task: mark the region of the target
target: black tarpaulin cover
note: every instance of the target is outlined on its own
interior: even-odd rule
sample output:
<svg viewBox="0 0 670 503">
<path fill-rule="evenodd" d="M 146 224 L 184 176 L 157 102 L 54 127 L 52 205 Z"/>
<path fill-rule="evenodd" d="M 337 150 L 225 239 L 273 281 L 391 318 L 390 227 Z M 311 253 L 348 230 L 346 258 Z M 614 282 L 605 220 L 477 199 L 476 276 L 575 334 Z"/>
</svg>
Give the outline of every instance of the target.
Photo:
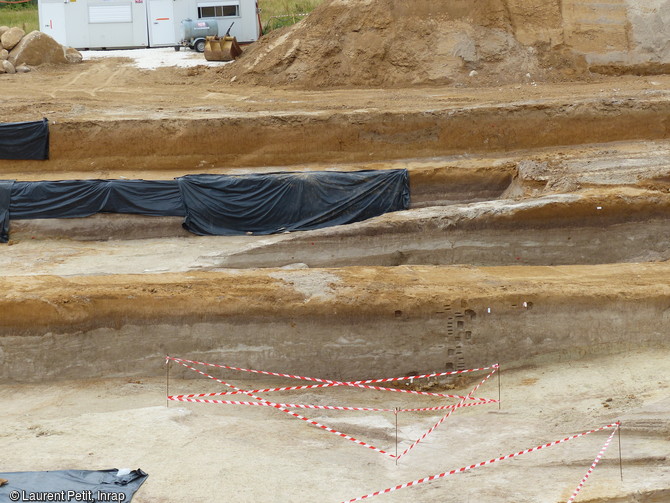
<svg viewBox="0 0 670 503">
<path fill-rule="evenodd" d="M 407 170 L 392 170 L 376 171 L 370 170 L 353 172 L 323 172 L 279 173 L 223 176 L 215 175 L 189 175 L 177 179 L 186 209 L 185 228 L 193 233 L 203 235 L 232 235 L 250 232 L 257 234 L 267 234 L 299 230 L 307 230 L 361 221 L 388 212 L 408 209 L 410 200 Z"/>
<path fill-rule="evenodd" d="M 115 469 L 97 471 L 81 470 L 73 470 L 34 472 L 0 472 L 0 478 L 7 479 L 8 483 L 0 488 L 0 502 L 21 501 L 55 501 L 96 503 L 106 501 L 119 501 L 130 502 L 134 494 L 149 476 L 140 469 L 119 471 Z"/>
<path fill-rule="evenodd" d="M 408 209 L 410 200 L 408 174 L 406 170 L 282 173 L 239 175 L 191 175 L 168 181 L 122 180 L 81 180 L 28 182 L 0 181 L 0 242 L 8 242 L 8 220 L 87 217 L 100 212 L 185 217 L 184 227 L 191 232 L 202 235 L 231 235 L 248 233 L 267 234 L 288 231 L 313 229 L 356 222 L 393 211 Z"/>
<path fill-rule="evenodd" d="M 49 129 L 48 120 L 45 118 L 40 121 L 9 123 L 0 123 L 0 159 L 17 160 L 46 160 L 49 156 Z"/>
<path fill-rule="evenodd" d="M 155 216 L 185 216 L 178 186 L 175 181 L 117 180 L 69 180 L 63 181 L 15 182 L 12 188 L 10 206 L 10 219 L 64 218 L 84 217 L 103 212 L 137 214 Z"/>
<path fill-rule="evenodd" d="M 14 181 L 8 180 L 0 180 L 0 243 L 8 242 L 9 230 L 9 224 L 10 216 L 9 211 L 11 195 L 11 192 Z"/>
</svg>

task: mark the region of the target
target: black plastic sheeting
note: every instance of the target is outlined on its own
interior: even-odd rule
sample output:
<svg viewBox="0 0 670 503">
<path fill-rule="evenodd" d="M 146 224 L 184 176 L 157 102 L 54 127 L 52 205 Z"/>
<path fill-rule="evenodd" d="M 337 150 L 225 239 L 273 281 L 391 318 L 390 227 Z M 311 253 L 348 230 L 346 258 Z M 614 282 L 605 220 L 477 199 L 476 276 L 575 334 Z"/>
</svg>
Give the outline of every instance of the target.
<svg viewBox="0 0 670 503">
<path fill-rule="evenodd" d="M 410 200 L 407 170 L 384 171 L 332 172 L 321 172 L 258 174 L 240 176 L 190 175 L 177 179 L 187 212 L 183 226 L 192 233 L 203 235 L 234 235 L 249 232 L 256 234 L 270 234 L 288 231 L 307 230 L 361 221 L 384 213 L 408 208 Z"/>
<path fill-rule="evenodd" d="M 67 181 L 14 182 L 11 190 L 10 211 L 10 219 L 68 218 L 89 216 L 99 213 L 121 213 L 157 216 L 185 216 L 183 205 L 178 186 L 175 181 L 115 180 L 71 180 Z"/>
<path fill-rule="evenodd" d="M 127 472 L 120 472 L 116 469 L 95 471 L 83 470 L 72 470 L 37 472 L 16 472 L 0 473 L 0 478 L 7 479 L 8 483 L 0 488 L 0 502 L 23 501 L 55 501 L 96 503 L 106 501 L 122 501 L 127 503 L 131 501 L 135 493 L 149 476 L 140 469 Z"/>
<path fill-rule="evenodd" d="M 49 129 L 48 120 L 45 118 L 40 121 L 9 123 L 0 123 L 0 159 L 17 160 L 46 160 L 49 156 Z"/>
<path fill-rule="evenodd" d="M 9 237 L 8 235 L 9 231 L 10 210 L 11 190 L 14 183 L 13 181 L 6 181 L 0 180 L 0 243 L 4 243 L 8 241 Z"/>
<path fill-rule="evenodd" d="M 268 234 L 289 231 L 306 230 L 357 222 L 388 212 L 407 209 L 410 203 L 409 178 L 406 170 L 371 171 L 351 172 L 319 172 L 236 175 L 190 175 L 168 181 L 122 180 L 84 180 L 28 182 L 0 181 L 0 242 L 8 242 L 10 220 L 87 217 L 100 212 L 185 217 L 184 227 L 195 234 L 210 235 Z"/>
</svg>

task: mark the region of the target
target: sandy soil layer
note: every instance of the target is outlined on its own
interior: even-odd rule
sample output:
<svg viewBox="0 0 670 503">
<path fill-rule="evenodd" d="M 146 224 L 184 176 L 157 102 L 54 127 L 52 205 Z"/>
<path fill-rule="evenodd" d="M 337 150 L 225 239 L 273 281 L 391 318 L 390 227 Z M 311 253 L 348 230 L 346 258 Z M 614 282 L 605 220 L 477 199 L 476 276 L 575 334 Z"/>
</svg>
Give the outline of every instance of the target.
<svg viewBox="0 0 670 503">
<path fill-rule="evenodd" d="M 646 91 L 644 97 L 627 93 L 621 97 L 569 94 L 557 99 L 545 98 L 535 101 L 519 95 L 515 101 L 500 101 L 487 105 L 484 100 L 462 105 L 432 99 L 426 101 L 424 93 L 387 102 L 373 98 L 378 94 L 366 89 L 359 98 L 373 102 L 362 108 L 332 106 L 339 101 L 351 102 L 348 92 L 331 95 L 334 100 L 323 108 L 318 101 L 269 112 L 261 101 L 247 111 L 232 111 L 225 106 L 231 101 L 230 95 L 217 105 L 212 103 L 207 114 L 194 114 L 178 106 L 179 99 L 164 108 L 154 101 L 137 109 L 129 115 L 91 119 L 58 120 L 59 113 L 46 114 L 57 123 L 52 126 L 51 160 L 47 162 L 0 163 L 2 172 L 23 171 L 105 171 L 207 169 L 218 167 L 281 166 L 286 164 L 360 162 L 408 158 L 512 151 L 524 149 L 630 140 L 658 140 L 667 138 L 666 120 L 670 104 L 665 94 Z M 164 109 L 157 117 L 150 113 L 152 106 Z M 126 95 L 108 100 L 125 100 Z M 122 106 L 121 114 L 129 108 Z"/>
<path fill-rule="evenodd" d="M 106 469 L 112 467 L 142 468 L 151 475 L 132 501 L 139 503 L 209 503 L 215 500 L 246 502 L 314 501 L 339 502 L 411 480 L 518 451 L 616 421 L 622 420 L 623 483 L 619 473 L 618 446 L 616 438 L 577 501 L 589 502 L 618 501 L 647 503 L 667 501 L 670 481 L 666 460 L 670 453 L 669 353 L 654 351 L 505 371 L 502 375 L 502 411 L 494 405 L 459 410 L 396 465 L 393 460 L 266 407 L 253 407 L 165 403 L 165 379 L 133 379 L 81 380 L 55 384 L 0 386 L 0 437 L 3 443 L 2 470 Z M 602 432 L 537 452 L 371 500 L 406 502 L 554 503 L 568 499 L 609 434 Z M 290 402 L 392 408 L 399 406 L 435 406 L 440 399 L 360 390 L 312 390 L 265 395 Z M 395 452 L 394 413 L 335 412 L 300 410 L 305 416 Z M 417 413 L 401 413 L 399 420 L 400 450 L 406 447 L 442 415 L 421 416 Z M 221 391 L 223 387 L 204 378 L 184 381 L 171 378 L 171 394 Z M 286 385 L 286 380 L 250 380 L 228 372 L 215 374 L 241 385 L 256 387 Z M 499 396 L 495 379 L 482 386 L 478 395 L 493 398 Z M 458 393 L 470 390 L 470 386 L 448 391 Z"/>
<path fill-rule="evenodd" d="M 271 112 L 277 115 L 307 111 L 402 111 L 437 110 L 445 108 L 532 101 L 547 103 L 568 99 L 574 102 L 589 98 L 599 98 L 625 102 L 634 99 L 667 97 L 670 78 L 666 75 L 642 76 L 607 76 L 591 75 L 583 81 L 554 83 L 542 82 L 495 86 L 471 84 L 466 87 L 420 86 L 401 89 L 354 89 L 346 88 L 318 91 L 284 89 L 280 87 L 232 86 L 218 77 L 216 69 L 204 65 L 193 69 L 163 68 L 155 70 L 142 70 L 134 67 L 131 61 L 110 58 L 61 67 L 37 67 L 33 72 L 14 76 L 14 85 L 3 90 L 3 107 L 0 113 L 1 121 L 29 120 L 45 116 L 57 121 L 99 121 L 119 119 L 154 120 L 179 117 L 200 119 L 209 117 L 266 115 Z"/>
<path fill-rule="evenodd" d="M 3 316 L 0 322 L 0 381 L 24 381 L 111 376 L 143 376 L 160 374 L 160 355 L 188 353 L 198 358 L 234 359 L 245 366 L 268 367 L 279 362 L 297 374 L 323 374 L 328 368 L 351 380 L 364 371 L 385 374 L 456 370 L 476 366 L 480 360 L 499 359 L 516 366 L 553 360 L 568 361 L 588 355 L 609 354 L 636 348 L 666 348 L 670 320 L 667 303 L 670 268 L 667 263 L 590 266 L 542 267 L 525 266 L 492 268 L 407 266 L 395 267 L 360 267 L 337 269 L 259 270 L 99 276 L 42 276 L 4 277 L 5 297 L 0 300 Z"/>
<path fill-rule="evenodd" d="M 62 275 L 161 272 L 261 267 L 283 267 L 297 264 L 301 267 L 394 266 L 405 264 L 451 265 L 467 263 L 478 266 L 600 264 L 667 260 L 670 238 L 666 231 L 669 201 L 666 193 L 642 190 L 581 190 L 571 194 L 548 195 L 516 201 L 508 199 L 442 207 L 432 207 L 393 213 L 344 227 L 269 236 L 196 237 L 181 228 L 181 218 L 161 218 L 106 215 L 77 219 L 12 221 L 10 245 L 0 259 L 0 265 L 13 275 L 58 274 Z M 421 236 L 416 235 L 416 228 L 422 228 Z M 175 256 L 174 250 L 186 249 Z"/>
</svg>

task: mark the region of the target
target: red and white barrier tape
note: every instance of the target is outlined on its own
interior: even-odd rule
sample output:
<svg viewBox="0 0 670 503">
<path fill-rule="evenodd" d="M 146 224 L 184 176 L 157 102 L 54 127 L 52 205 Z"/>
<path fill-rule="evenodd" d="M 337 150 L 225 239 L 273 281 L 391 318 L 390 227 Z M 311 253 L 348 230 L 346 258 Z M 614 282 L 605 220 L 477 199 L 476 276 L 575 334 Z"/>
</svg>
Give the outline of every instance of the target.
<svg viewBox="0 0 670 503">
<path fill-rule="evenodd" d="M 484 401 L 480 402 L 450 405 L 437 407 L 408 409 L 394 409 L 372 408 L 344 406 L 315 405 L 303 404 L 294 404 L 267 402 L 251 402 L 241 401 L 219 400 L 199 398 L 190 398 L 183 396 L 168 396 L 167 398 L 172 401 L 195 403 L 217 404 L 238 405 L 263 406 L 312 409 L 329 410 L 356 411 L 389 412 L 421 412 L 432 411 L 475 406 L 480 405 L 486 405 L 492 402 Z"/>
<path fill-rule="evenodd" d="M 169 396 L 168 399 L 174 401 L 196 403 L 219 404 L 242 405 L 279 407 L 288 408 L 299 408 L 310 409 L 333 410 L 356 411 L 390 412 L 395 412 L 395 409 L 387 409 L 339 406 L 316 405 L 300 404 L 294 404 L 267 402 L 253 402 L 233 401 L 190 398 L 182 398 L 174 396 Z"/>
<path fill-rule="evenodd" d="M 614 431 L 599 453 L 598 462 L 620 425 L 618 422 L 592 430 L 571 436 L 566 438 L 514 453 L 449 471 L 419 479 L 365 495 L 347 501 L 342 503 L 352 503 L 380 495 L 439 479 L 454 474 L 463 472 L 494 463 L 553 446 L 597 432 L 612 428 L 614 428 Z M 594 465 L 580 485 L 577 492 L 581 489 L 585 480 L 595 467 Z M 572 498 L 567 502 L 570 503 L 574 500 L 575 493 Z"/>
<path fill-rule="evenodd" d="M 242 390 L 220 379 L 210 375 L 185 363 L 182 362 L 182 361 L 174 360 L 179 364 L 196 372 L 202 375 L 219 383 L 234 389 L 236 394 L 241 394 L 250 395 L 251 391 Z"/>
<path fill-rule="evenodd" d="M 369 384 L 405 380 L 410 380 L 461 374 L 499 368 L 498 364 L 480 368 L 446 372 L 400 377 L 346 382 L 294 375 L 249 369 L 218 364 L 195 361 L 167 356 L 165 360 L 172 360 L 176 362 L 181 362 L 227 369 L 273 376 L 324 383 L 342 385 Z"/>
<path fill-rule="evenodd" d="M 479 368 L 437 373 L 410 376 L 389 378 L 358 381 L 351 382 L 351 384 L 366 384 L 408 380 L 421 379 L 435 377 L 440 377 L 452 375 L 457 375 L 474 372 L 495 369 L 499 368 L 499 364 L 492 364 L 491 366 Z"/>
<path fill-rule="evenodd" d="M 305 389 L 344 386 L 355 387 L 365 389 L 369 389 L 377 391 L 384 391 L 405 393 L 426 396 L 432 396 L 442 398 L 458 398 L 462 400 L 463 396 L 438 393 L 404 389 L 381 387 L 362 384 L 348 383 L 338 383 L 314 385 L 282 389 L 282 388 L 269 389 L 268 392 L 275 391 L 282 391 L 296 389 Z M 473 398 L 473 400 L 479 400 L 479 398 Z"/>
<path fill-rule="evenodd" d="M 388 391 L 406 393 L 443 398 L 452 398 L 478 400 L 488 400 L 483 398 L 473 397 L 465 397 L 460 395 L 445 394 L 410 390 L 380 387 L 364 385 L 354 385 L 357 387 L 379 391 Z M 323 384 L 291 387 L 258 389 L 248 391 L 255 393 L 263 393 L 283 391 L 289 391 L 342 386 L 345 383 L 334 383 L 332 384 Z M 222 392 L 184 395 L 177 395 L 186 398 L 202 398 L 216 396 L 224 396 L 240 394 L 240 392 L 234 391 Z"/>
<path fill-rule="evenodd" d="M 417 445 L 431 433 L 437 429 L 437 428 L 457 409 L 453 408 L 435 424 L 419 438 L 400 454 L 397 457 L 398 460 L 409 453 L 413 448 Z M 467 397 L 461 400 L 458 405 L 460 406 L 464 404 L 467 398 L 472 396 L 498 369 L 498 365 L 497 364 L 493 366 L 493 370 L 476 386 L 472 390 L 467 396 Z"/>
<path fill-rule="evenodd" d="M 458 404 L 442 406 L 424 408 L 420 408 L 398 409 L 397 412 L 423 412 L 444 410 L 451 409 L 468 407 L 480 405 L 487 405 L 493 403 L 498 403 L 498 400 L 488 399 L 482 399 L 482 401 L 471 403 L 470 402 Z"/>
<path fill-rule="evenodd" d="M 242 390 L 231 384 L 214 377 L 179 360 L 174 360 L 181 365 L 229 387 L 232 389 L 248 395 L 253 398 L 260 401 L 281 411 L 306 422 L 314 426 L 335 434 L 345 439 L 389 457 L 395 458 L 395 455 L 389 453 L 384 450 L 329 427 L 311 419 L 296 413 L 286 408 L 283 408 L 277 405 L 272 405 L 272 403 L 246 390 Z"/>
<path fill-rule="evenodd" d="M 464 397 L 460 395 L 447 394 L 401 389 L 372 386 L 363 383 L 382 382 L 386 382 L 398 380 L 404 380 L 425 378 L 437 376 L 452 375 L 473 372 L 481 370 L 488 370 L 492 368 L 498 368 L 498 364 L 477 369 L 471 369 L 441 373 L 428 374 L 416 376 L 392 378 L 364 381 L 353 381 L 347 382 L 333 381 L 315 378 L 270 372 L 246 369 L 216 364 L 195 361 L 166 356 L 166 362 L 172 360 L 178 363 L 183 362 L 241 371 L 298 379 L 317 381 L 325 384 L 301 386 L 272 388 L 252 390 L 249 392 L 256 393 L 263 393 L 279 391 L 287 391 L 340 386 L 346 386 L 377 390 L 378 391 L 386 391 L 447 398 L 467 399 L 475 401 L 482 401 L 486 399 L 470 396 Z M 219 396 L 239 394 L 241 392 L 233 391 L 231 392 L 221 392 L 217 394 L 182 395 L 182 397 L 195 398 L 202 398 L 212 396 Z"/>
<path fill-rule="evenodd" d="M 607 440 L 596 457 L 593 463 L 577 487 L 572 495 L 568 500 L 567 503 L 573 503 L 575 499 L 598 464 L 609 446 L 620 427 L 620 423 L 616 422 L 616 427 Z"/>
<path fill-rule="evenodd" d="M 166 363 L 170 360 L 229 387 L 237 393 L 245 394 L 262 402 L 267 406 L 271 406 L 320 428 L 395 459 L 399 459 L 404 456 L 438 427 L 458 408 L 462 408 L 467 400 L 475 400 L 474 394 L 499 368 L 499 364 L 494 364 L 488 367 L 443 373 L 437 373 L 414 376 L 362 381 L 341 382 L 309 377 L 246 369 L 224 365 L 214 364 L 189 360 L 167 356 Z M 324 406 L 303 406 L 296 404 L 276 404 L 255 395 L 255 391 L 243 390 L 193 367 L 187 363 L 197 364 L 220 368 L 284 377 L 322 382 L 328 385 L 343 385 L 359 387 L 375 388 L 362 383 L 385 382 L 399 380 L 415 379 L 445 375 L 459 374 L 481 370 L 493 369 L 467 396 L 461 397 L 461 401 L 455 406 L 445 406 L 431 409 L 436 410 L 449 410 L 447 414 L 442 418 L 402 453 L 396 456 L 363 441 L 350 436 L 291 411 L 286 406 L 292 405 L 296 408 L 326 408 L 330 410 L 353 410 L 390 412 L 390 409 L 373 409 L 346 407 Z M 206 400 L 201 403 L 230 403 L 235 401 L 226 401 Z M 192 398 L 182 396 L 175 401 L 198 401 Z M 497 400 L 475 399 L 485 403 L 497 403 Z M 403 409 L 403 411 L 418 412 L 422 409 Z M 393 412 L 399 412 L 394 409 Z"/>
</svg>

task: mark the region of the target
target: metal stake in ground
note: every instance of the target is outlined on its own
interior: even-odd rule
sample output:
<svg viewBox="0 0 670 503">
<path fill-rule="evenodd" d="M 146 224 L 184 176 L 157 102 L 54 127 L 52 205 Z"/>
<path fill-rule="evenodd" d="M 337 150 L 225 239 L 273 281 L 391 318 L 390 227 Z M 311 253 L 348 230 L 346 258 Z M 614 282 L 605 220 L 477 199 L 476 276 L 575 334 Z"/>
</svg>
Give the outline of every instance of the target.
<svg viewBox="0 0 670 503">
<path fill-rule="evenodd" d="M 498 400 L 499 406 L 499 410 L 501 410 L 501 367 L 499 364 L 498 371 L 498 386 L 499 396 Z"/>
<path fill-rule="evenodd" d="M 399 408 L 395 406 L 395 462 L 397 466 L 398 460 L 398 416 Z"/>
<path fill-rule="evenodd" d="M 169 407 L 169 375 L 170 363 L 169 356 L 166 355 L 166 407 Z"/>
<path fill-rule="evenodd" d="M 618 442 L 619 454 L 620 474 L 621 482 L 623 482 L 623 475 L 622 460 L 621 439 L 621 423 L 619 422 L 617 430 L 618 430 Z"/>
</svg>

